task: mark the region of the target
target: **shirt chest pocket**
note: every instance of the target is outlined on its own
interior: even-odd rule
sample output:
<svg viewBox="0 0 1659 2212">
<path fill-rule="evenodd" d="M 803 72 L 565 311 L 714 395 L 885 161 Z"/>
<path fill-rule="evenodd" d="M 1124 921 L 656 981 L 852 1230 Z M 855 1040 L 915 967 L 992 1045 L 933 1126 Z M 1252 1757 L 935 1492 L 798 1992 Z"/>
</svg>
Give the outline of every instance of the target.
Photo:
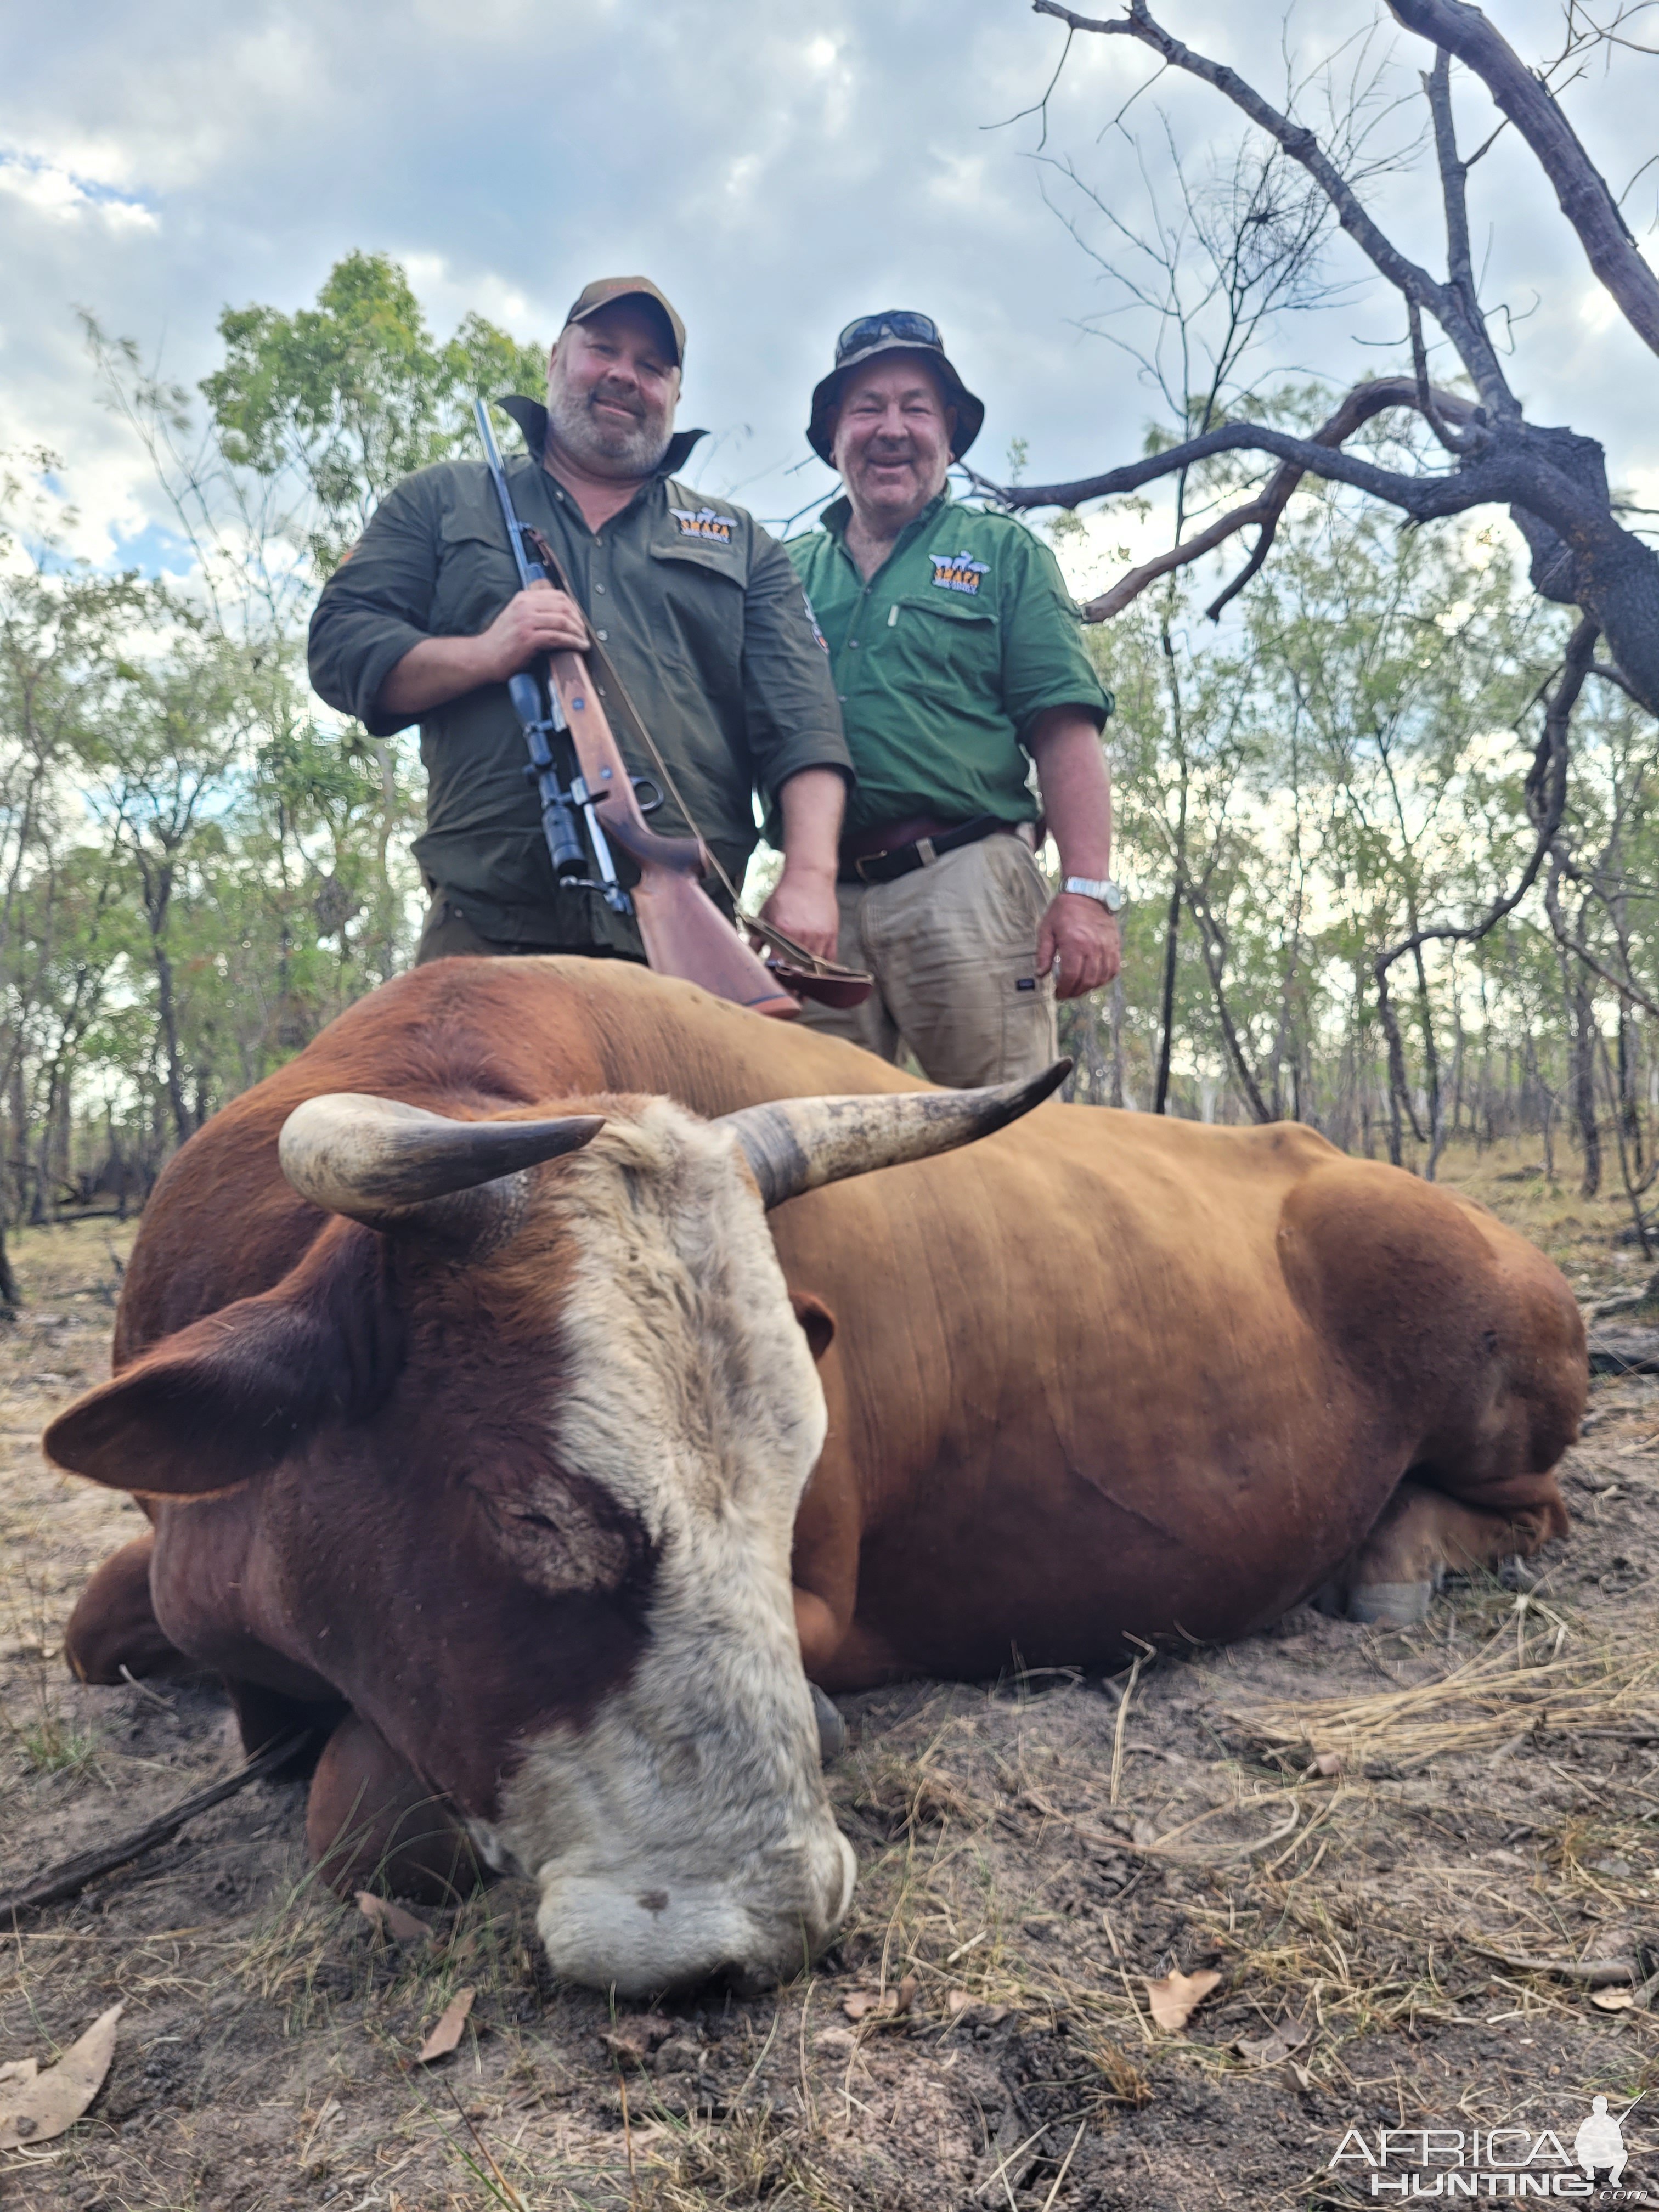
<svg viewBox="0 0 1659 2212">
<path fill-rule="evenodd" d="M 520 588 L 516 565 L 507 544 L 504 526 L 498 522 L 492 532 L 489 520 L 465 507 L 443 515 L 440 530 L 439 567 L 427 623 L 430 634 L 436 636 L 476 635 L 486 629 Z"/>
<path fill-rule="evenodd" d="M 896 679 L 933 691 L 942 689 L 981 694 L 995 701 L 1000 695 L 1000 624 L 994 607 L 934 589 L 896 598 L 873 641 Z"/>
<path fill-rule="evenodd" d="M 650 546 L 650 570 L 644 581 L 658 605 L 651 610 L 653 649 L 671 651 L 696 668 L 707 685 L 726 689 L 740 683 L 744 638 L 745 593 L 738 550 L 672 543 Z"/>
</svg>

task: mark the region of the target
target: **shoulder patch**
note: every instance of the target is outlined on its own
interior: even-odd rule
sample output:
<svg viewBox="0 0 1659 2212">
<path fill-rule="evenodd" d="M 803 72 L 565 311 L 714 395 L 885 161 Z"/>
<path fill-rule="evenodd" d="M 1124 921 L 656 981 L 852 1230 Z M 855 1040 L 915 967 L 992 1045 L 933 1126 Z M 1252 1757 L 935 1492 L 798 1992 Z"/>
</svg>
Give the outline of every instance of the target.
<svg viewBox="0 0 1659 2212">
<path fill-rule="evenodd" d="M 696 510 L 671 507 L 669 511 L 678 522 L 679 536 L 716 545 L 731 546 L 735 518 L 720 513 L 706 505 Z"/>
<path fill-rule="evenodd" d="M 929 555 L 933 571 L 931 580 L 933 586 L 969 596 L 978 596 L 983 577 L 989 573 L 989 563 L 975 559 L 965 548 L 954 555 Z"/>
</svg>

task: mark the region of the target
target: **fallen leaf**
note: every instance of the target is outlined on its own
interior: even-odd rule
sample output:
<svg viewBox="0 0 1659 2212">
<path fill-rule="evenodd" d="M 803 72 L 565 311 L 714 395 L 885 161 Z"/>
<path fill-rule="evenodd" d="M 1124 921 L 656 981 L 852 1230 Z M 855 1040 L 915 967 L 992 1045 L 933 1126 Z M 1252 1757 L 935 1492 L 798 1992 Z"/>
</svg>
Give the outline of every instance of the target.
<svg viewBox="0 0 1659 2212">
<path fill-rule="evenodd" d="M 476 1989 L 469 1987 L 459 1991 L 446 2008 L 427 2037 L 418 2054 L 417 2063 L 429 2063 L 453 2052 L 459 2044 L 476 1996 Z"/>
<path fill-rule="evenodd" d="M 399 1942 L 429 1941 L 433 1931 L 427 1923 L 399 1905 L 365 1891 L 359 1891 L 356 1900 L 360 1911 L 387 1940 Z"/>
<path fill-rule="evenodd" d="M 1607 2011 L 1618 2011 L 1631 2008 L 1635 2005 L 1635 1992 L 1627 1987 L 1609 1986 L 1593 1990 L 1590 1994 L 1590 2002 L 1599 2008 Z"/>
<path fill-rule="evenodd" d="M 947 2016 L 954 2021 L 965 2021 L 971 2016 L 975 2025 L 994 2027 L 1009 2016 L 1010 2008 L 1005 2005 L 990 2004 L 975 1999 L 966 1990 L 957 1990 L 948 1992 L 945 2002 Z"/>
<path fill-rule="evenodd" d="M 1203 1970 L 1191 1976 L 1175 1972 L 1160 1981 L 1143 1977 L 1154 2022 L 1167 2033 L 1180 2032 L 1203 1999 L 1221 1983 L 1222 1975 L 1215 1970 Z"/>
<path fill-rule="evenodd" d="M 11 2082 L 33 2080 L 38 2072 L 38 2061 L 31 2057 L 20 2061 L 0 2063 L 0 2088 Z"/>
<path fill-rule="evenodd" d="M 48 2140 L 64 2134 L 84 2113 L 101 2087 L 113 2057 L 117 2023 L 125 2007 L 119 2002 L 102 2014 L 53 2067 L 40 2072 L 35 2061 L 12 2062 L 0 2087 L 0 2149 L 12 2149 Z"/>
<path fill-rule="evenodd" d="M 599 2040 L 618 2063 L 642 2066 L 652 2050 L 675 2033 L 675 2023 L 660 2014 L 647 2013 L 635 2015 L 618 2017 L 611 2029 L 600 2033 Z"/>
<path fill-rule="evenodd" d="M 1312 2031 L 1310 2026 L 1299 2021 L 1288 2021 L 1279 2024 L 1263 2037 L 1254 2039 L 1243 2038 L 1236 2040 L 1234 2049 L 1252 2065 L 1265 2066 L 1279 2063 L 1306 2043 Z"/>
<path fill-rule="evenodd" d="M 1316 1755 L 1311 1762 L 1310 1771 L 1318 1777 L 1328 1778 L 1340 1775 L 1345 1771 L 1346 1762 L 1343 1753 L 1337 1751 L 1326 1751 Z"/>
<path fill-rule="evenodd" d="M 945 2002 L 947 2014 L 954 2016 L 974 2003 L 970 1995 L 966 1990 L 954 1989 L 947 1993 Z"/>
<path fill-rule="evenodd" d="M 861 1990 L 852 1990 L 842 2001 L 842 2009 L 849 2019 L 858 2021 L 873 2014 L 878 2020 L 896 2018 L 909 2011 L 914 2002 L 917 1988 L 916 1977 L 907 1976 L 896 1985 L 880 1992 Z"/>
</svg>

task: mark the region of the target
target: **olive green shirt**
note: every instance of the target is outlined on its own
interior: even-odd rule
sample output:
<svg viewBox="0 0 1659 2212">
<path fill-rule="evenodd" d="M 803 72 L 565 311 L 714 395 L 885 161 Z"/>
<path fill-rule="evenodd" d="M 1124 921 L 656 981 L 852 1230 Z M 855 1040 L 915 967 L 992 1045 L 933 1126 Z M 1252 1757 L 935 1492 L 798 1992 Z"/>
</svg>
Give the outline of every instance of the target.
<svg viewBox="0 0 1659 2212">
<path fill-rule="evenodd" d="M 701 432 L 677 435 L 657 472 L 621 513 L 592 532 L 575 501 L 540 464 L 547 421 L 543 408 L 520 398 L 507 403 L 531 449 L 507 460 L 505 471 L 520 519 L 542 531 L 669 767 L 696 823 L 684 820 L 670 793 L 650 823 L 665 835 L 700 832 L 738 884 L 757 839 L 754 793 L 772 805 L 783 782 L 809 767 L 852 773 L 825 656 L 786 552 L 744 509 L 693 489 L 673 477 Z M 423 638 L 481 634 L 520 587 L 505 523 L 484 463 L 443 463 L 404 479 L 382 501 L 351 556 L 325 585 L 310 627 L 310 679 L 322 698 L 380 737 L 416 719 L 380 712 L 375 703 L 391 671 Z M 548 856 L 523 733 L 503 684 L 485 685 L 421 714 L 421 750 L 428 780 L 427 829 L 413 849 L 424 872 L 488 939 L 642 954 L 635 923 L 612 915 L 597 894 L 559 888 Z M 624 706 L 596 672 L 596 684 L 630 772 L 661 781 Z M 627 884 L 635 872 L 617 852 L 617 875 Z"/>
<path fill-rule="evenodd" d="M 1051 550 L 1013 517 L 962 506 L 942 492 L 901 535 L 884 565 L 866 582 L 844 543 L 851 506 L 842 497 L 823 511 L 823 527 L 787 545 L 825 640 L 857 778 L 845 825 L 850 834 L 921 816 L 957 822 L 989 815 L 1011 823 L 1036 817 L 1024 743 L 1035 718 L 1051 707 L 1076 706 L 1103 722 L 1113 708 L 1085 649 L 1079 617 Z"/>
</svg>

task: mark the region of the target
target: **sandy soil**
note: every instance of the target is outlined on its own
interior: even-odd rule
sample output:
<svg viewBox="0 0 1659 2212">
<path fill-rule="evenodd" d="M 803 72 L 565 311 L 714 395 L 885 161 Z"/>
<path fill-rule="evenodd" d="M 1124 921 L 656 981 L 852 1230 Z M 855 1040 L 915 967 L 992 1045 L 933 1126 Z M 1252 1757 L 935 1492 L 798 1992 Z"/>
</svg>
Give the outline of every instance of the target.
<svg viewBox="0 0 1659 2212">
<path fill-rule="evenodd" d="M 1156 2212 L 1379 2202 L 1358 2158 L 1332 2165 L 1349 2130 L 1514 2128 L 1566 2147 L 1598 2090 L 1620 2111 L 1656 2078 L 1659 2032 L 1646 2008 L 1606 2009 L 1562 1967 L 1617 1955 L 1659 1969 L 1659 1377 L 1598 1382 L 1592 1423 L 1566 1474 L 1577 1526 L 1533 1589 L 1454 1588 L 1420 1631 L 1385 1634 L 1303 1612 L 1244 1644 L 1164 1658 L 1109 1681 L 1059 1674 L 975 1686 L 916 1684 L 846 1702 L 854 1739 L 831 1783 L 863 1874 L 847 1933 L 810 1980 L 757 2002 L 714 1996 L 643 2017 L 550 1984 L 535 1948 L 526 1891 L 504 1882 L 398 1945 L 306 1880 L 302 1785 L 258 1785 L 187 1826 L 173 1844 L 9 1931 L 0 1974 L 0 2060 L 51 2059 L 111 2002 L 125 2002 L 107 2086 L 72 2135 L 0 2160 L 0 2202 L 33 2208 L 347 2208 L 786 2207 Z M 86 1690 L 62 1669 L 61 1627 L 88 1571 L 141 1525 L 130 1502 L 46 1469 L 35 1442 L 45 1419 L 104 1371 L 121 1251 L 131 1231 L 95 1222 L 26 1237 L 18 1257 L 30 1304 L 0 1340 L 0 1887 L 135 1825 L 237 1763 L 225 1702 L 210 1683 Z M 1611 1244 L 1621 1211 L 1548 1189 L 1522 1156 L 1452 1168 L 1556 1254 L 1587 1302 L 1643 1280 L 1640 1263 Z M 1630 2201 L 1659 2202 L 1659 2098 L 1628 2124 Z M 1148 1983 L 1211 1970 L 1220 1978 L 1181 2031 L 1156 2025 Z M 413 2063 L 422 2037 L 461 1989 L 477 1992 L 459 2049 L 426 2068 Z M 1558 2172 L 1546 2142 L 1529 2172 Z"/>
</svg>

